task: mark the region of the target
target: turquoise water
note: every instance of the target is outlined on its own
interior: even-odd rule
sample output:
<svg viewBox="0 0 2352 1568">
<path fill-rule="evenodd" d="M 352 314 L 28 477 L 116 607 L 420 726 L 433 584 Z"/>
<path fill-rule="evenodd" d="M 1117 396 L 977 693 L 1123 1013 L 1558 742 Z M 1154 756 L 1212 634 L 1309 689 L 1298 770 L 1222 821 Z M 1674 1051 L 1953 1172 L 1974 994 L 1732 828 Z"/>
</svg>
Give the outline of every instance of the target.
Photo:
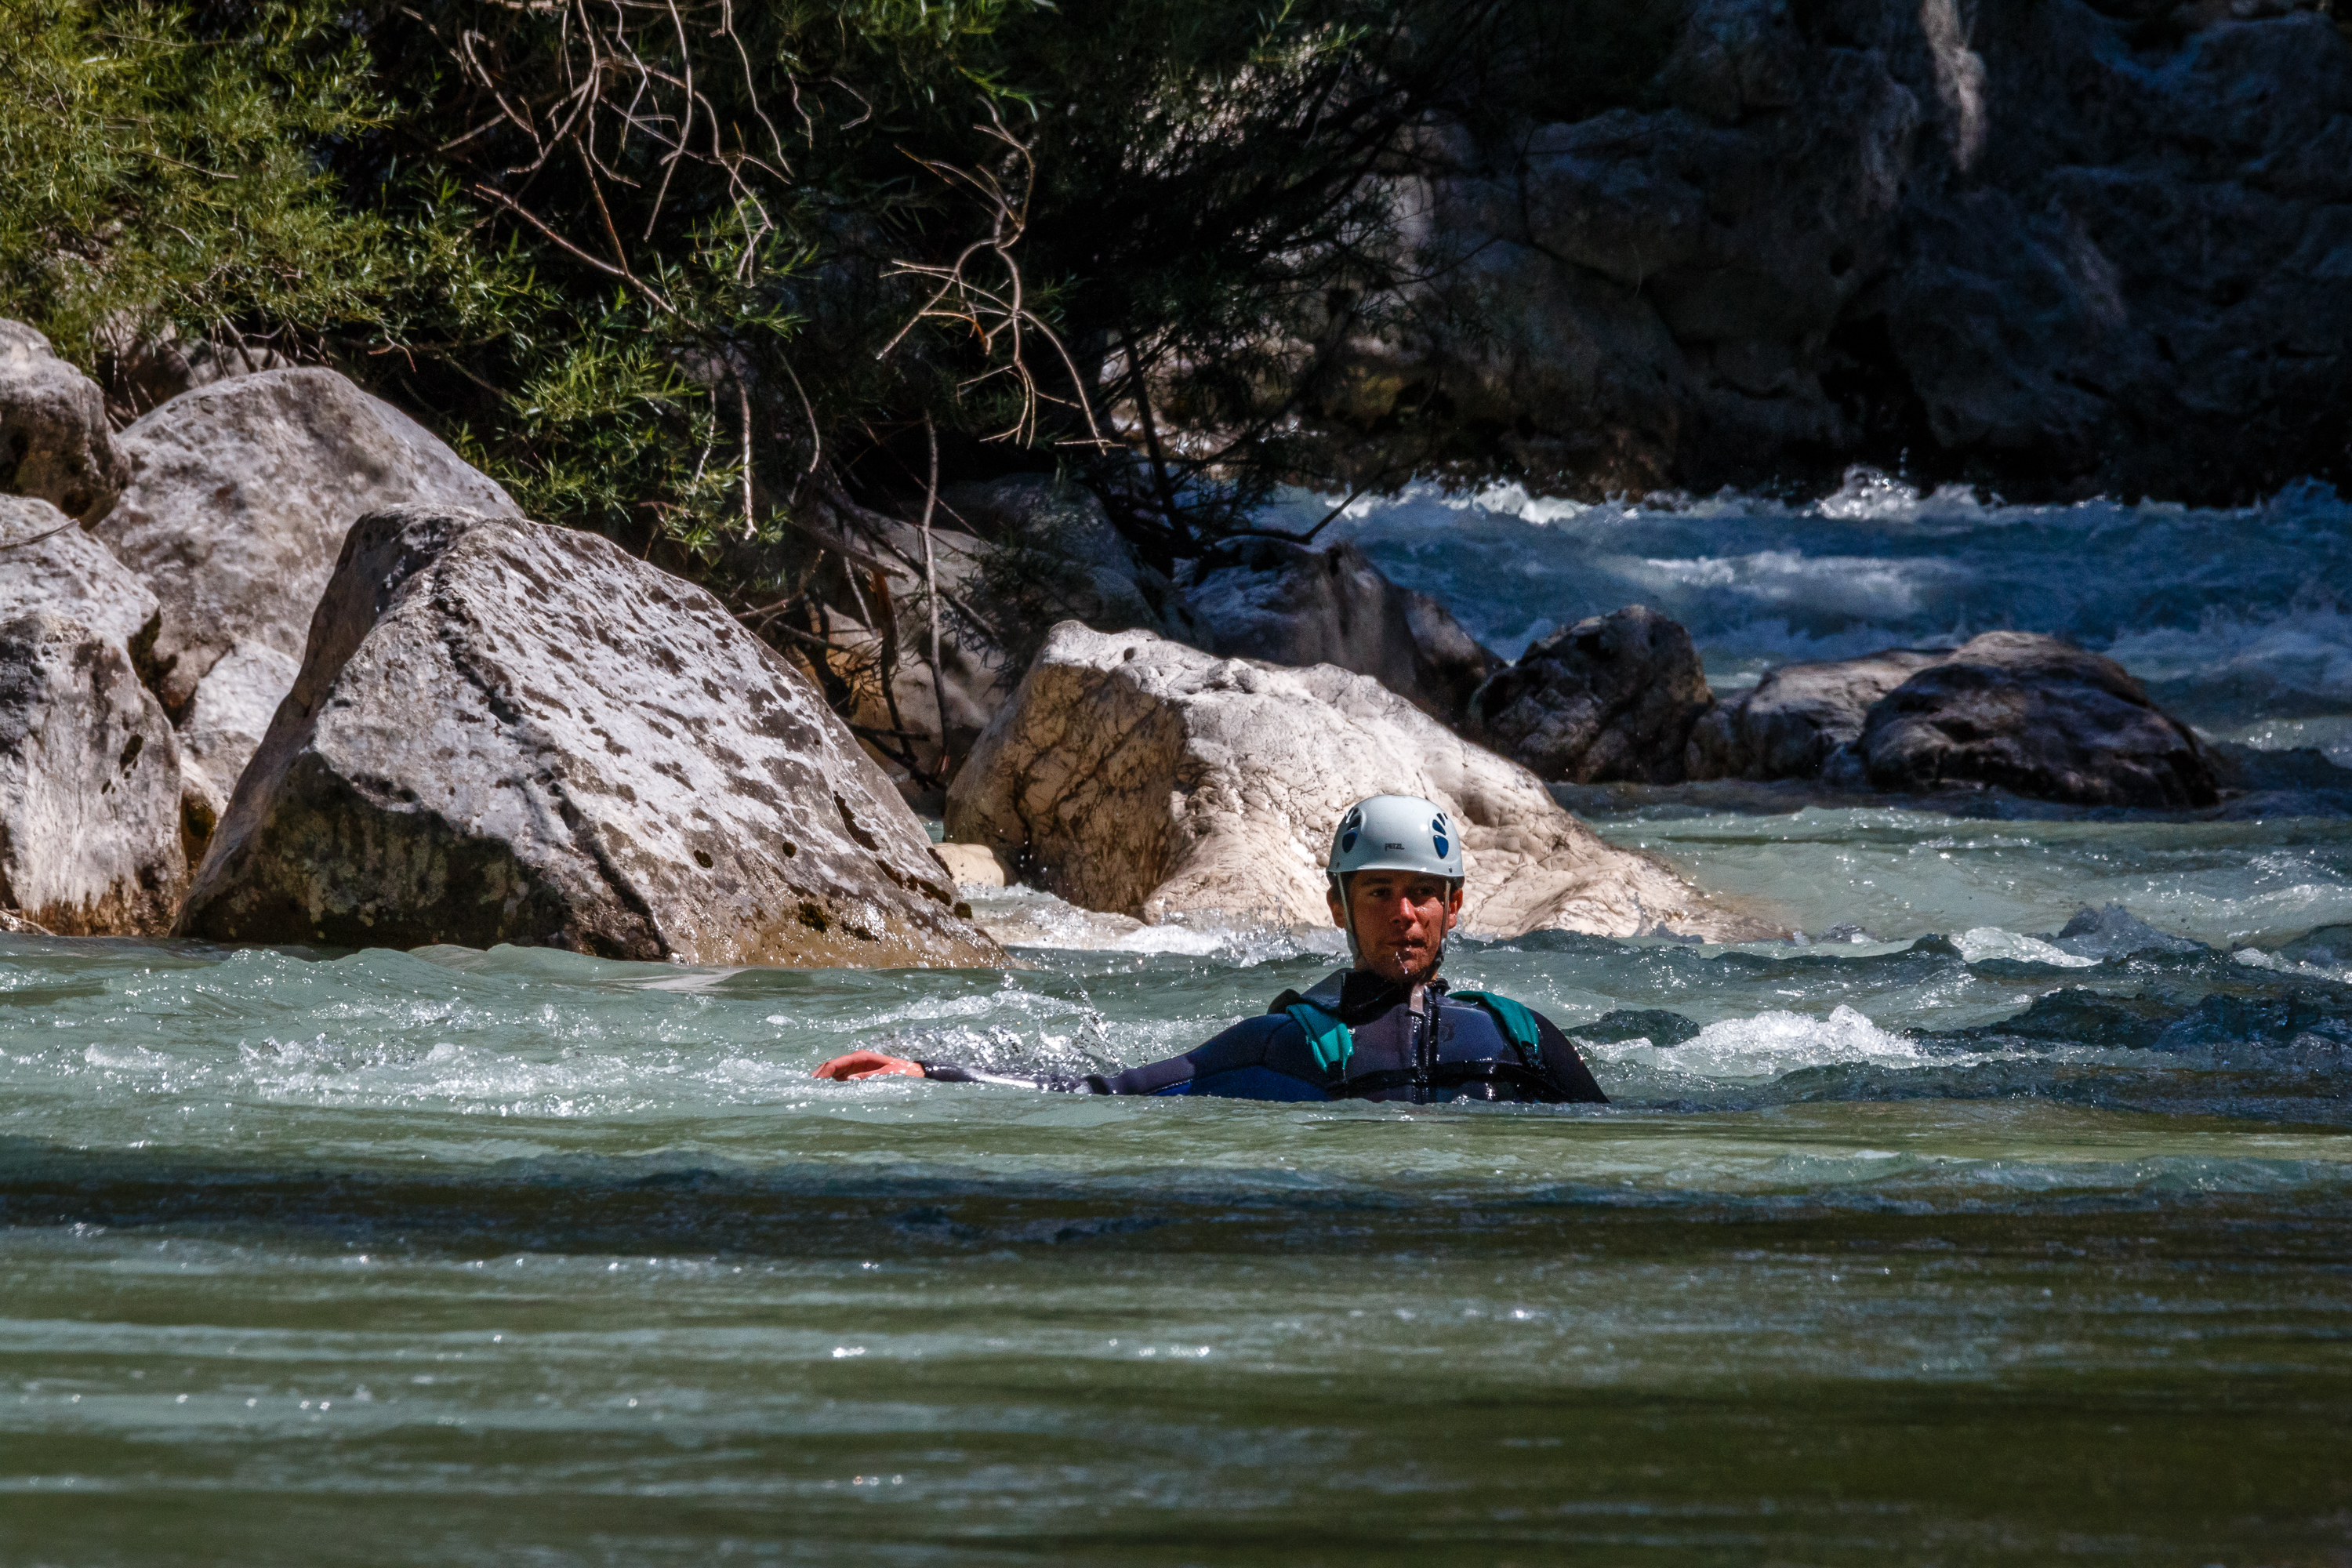
<svg viewBox="0 0 2352 1568">
<path fill-rule="evenodd" d="M 975 896 L 982 919 L 1026 935 L 1022 971 L 961 973 L 705 971 L 512 950 L 330 952 L 0 937 L 0 1563 L 32 1564 L 1243 1563 L 2339 1563 L 2352 1539 L 2352 820 L 2305 816 L 2216 821 L 1948 815 L 1909 805 L 1599 789 L 1570 797 L 1601 829 L 1803 931 L 1803 940 L 1738 949 L 1552 935 L 1457 948 L 1452 975 L 1528 999 L 1578 1036 L 1614 1105 L 1452 1110 L 1108 1100 L 919 1082 L 814 1083 L 814 1064 L 857 1044 L 1016 1068 L 1140 1062 L 1184 1047 L 1336 963 L 1329 933 L 1193 927 L 1139 931 L 1024 892 Z M 2244 643 L 2326 619 L 2285 589 L 2274 611 L 2172 630 Z M 1541 558 L 1563 524 L 1484 513 L 1470 521 Z M 1706 646 L 1726 678 L 1768 634 L 1726 615 Z M 1759 509 L 1750 526 L 1802 555 L 1809 518 Z M 2335 721 L 2301 675 L 2298 725 Z"/>
</svg>

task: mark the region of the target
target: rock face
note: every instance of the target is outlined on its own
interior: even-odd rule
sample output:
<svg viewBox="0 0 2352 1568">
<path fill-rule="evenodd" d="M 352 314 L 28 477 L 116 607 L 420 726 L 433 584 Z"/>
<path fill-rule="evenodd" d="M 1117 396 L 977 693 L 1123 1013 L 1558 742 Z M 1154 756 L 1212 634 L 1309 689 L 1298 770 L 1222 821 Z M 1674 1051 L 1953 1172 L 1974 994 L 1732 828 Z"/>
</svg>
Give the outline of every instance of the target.
<svg viewBox="0 0 2352 1568">
<path fill-rule="evenodd" d="M 50 931 L 64 935 L 154 933 L 167 929 L 187 873 L 181 843 L 179 765 L 172 728 L 115 638 L 73 620 L 39 611 L 0 622 L 0 903 Z"/>
<path fill-rule="evenodd" d="M 131 469 L 121 500 L 93 530 L 152 589 L 163 605 L 155 648 L 159 694 L 175 717 L 184 715 L 205 673 L 241 639 L 257 642 L 299 658 L 312 614 L 351 524 L 363 512 L 404 502 L 459 507 L 519 517 L 505 492 L 412 420 L 330 370 L 302 368 L 243 376 L 186 393 L 137 421 L 117 438 Z"/>
<path fill-rule="evenodd" d="M 1212 652 L 1295 667 L 1326 663 L 1373 678 L 1433 715 L 1451 722 L 1499 659 L 1480 646 L 1433 598 L 1393 584 L 1355 545 L 1344 542 L 1318 551 L 1282 540 L 1246 537 L 1224 541 L 1181 568 L 1175 579 L 1202 630 L 1196 643 Z"/>
<path fill-rule="evenodd" d="M 1695 724 L 1715 703 L 1695 646 L 1684 627 L 1645 606 L 1634 605 L 1604 616 L 1590 617 L 1530 647 L 1517 663 L 1489 678 L 1468 704 L 1472 734 L 1549 780 L 1581 784 L 1612 782 L 1675 783 L 1684 776 L 1685 750 Z"/>
<path fill-rule="evenodd" d="M 1629 0 L 1616 18 L 1629 37 L 1654 31 L 1664 50 L 1643 102 L 1477 142 L 1464 132 L 1435 147 L 1454 171 L 1407 195 L 1465 332 L 1433 321 L 1358 344 L 1358 368 L 1332 412 L 1369 432 L 1401 408 L 1443 408 L 1462 442 L 1495 446 L 1547 488 L 1592 495 L 1834 472 L 1852 461 L 1998 484 L 2009 494 L 2145 493 L 2215 500 L 2264 493 L 2302 474 L 2345 472 L 2338 391 L 2352 375 L 2352 38 L 2309 0 L 2170 6 L 2124 0 Z"/>
<path fill-rule="evenodd" d="M 126 465 L 110 435 L 101 388 L 75 367 L 57 357 L 47 340 L 34 329 L 14 321 L 0 321 L 0 490 L 47 500 L 78 521 L 90 521 L 112 505 L 126 479 Z"/>
<path fill-rule="evenodd" d="M 46 500 L 0 496 L 0 621 L 37 609 L 74 620 L 137 656 L 143 655 L 158 628 L 158 602 L 152 594 L 103 546 Z"/>
<path fill-rule="evenodd" d="M 539 943 L 614 957 L 785 964 L 985 964 L 1003 960 L 992 942 L 952 913 L 952 895 L 918 821 L 802 674 L 743 629 L 716 599 L 593 536 L 449 509 L 400 507 L 372 514 L 352 529 L 320 606 L 290 700 L 281 704 L 215 837 L 176 929 L 212 940 L 322 942 L 348 945 Z"/>
<path fill-rule="evenodd" d="M 291 689 L 299 671 L 299 661 L 267 644 L 249 639 L 237 642 L 208 672 L 184 715 L 179 736 L 185 822 L 194 855 L 198 856 L 226 809 L 239 777 L 267 733 L 280 700 Z"/>
<path fill-rule="evenodd" d="M 1377 680 L 1328 665 L 1297 669 L 1211 655 L 1139 631 L 1105 636 L 1071 622 L 1056 627 L 1008 706 L 991 726 L 949 794 L 948 833 L 1038 870 L 1046 888 L 1076 904 L 1153 921 L 1214 911 L 1286 923 L 1328 924 L 1321 865 L 1334 823 L 1353 800 L 1382 791 L 1422 795 L 1444 805 L 1462 826 L 1469 860 L 1465 927 L 1507 936 L 1550 927 L 1620 935 L 1663 928 L 1717 936 L 1762 931 L 1714 907 L 1655 861 L 1607 845 L 1562 810 L 1528 771 L 1465 742 Z"/>
<path fill-rule="evenodd" d="M 1917 790 L 1960 783 L 2004 787 L 2021 795 L 2073 804 L 2180 810 L 2214 805 L 2220 795 L 2211 765 L 2189 729 L 2152 707 L 2139 683 L 2115 662 L 2045 637 L 1998 631 L 1974 638 L 1945 660 L 1917 673 L 1872 708 L 1856 748 L 1872 784 L 1882 789 Z"/>
<path fill-rule="evenodd" d="M 1951 657 L 1941 651 L 1890 649 L 1858 658 L 1792 665 L 1768 671 L 1754 688 L 1710 710 L 1693 728 L 1685 752 L 1685 775 L 1693 780 L 1725 778 L 1769 780 L 1818 777 L 1838 750 L 1859 740 L 1871 707 L 1916 674 Z"/>
</svg>

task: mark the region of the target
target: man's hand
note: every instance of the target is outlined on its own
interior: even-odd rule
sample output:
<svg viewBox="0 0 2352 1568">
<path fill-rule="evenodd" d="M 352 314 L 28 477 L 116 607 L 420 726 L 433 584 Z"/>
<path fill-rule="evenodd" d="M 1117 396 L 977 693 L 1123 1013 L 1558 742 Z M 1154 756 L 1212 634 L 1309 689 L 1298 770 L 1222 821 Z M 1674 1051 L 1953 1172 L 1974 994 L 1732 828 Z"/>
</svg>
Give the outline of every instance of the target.
<svg viewBox="0 0 2352 1568">
<path fill-rule="evenodd" d="M 869 1050 L 859 1050 L 830 1059 L 818 1067 L 812 1075 L 821 1079 L 849 1081 L 886 1076 L 924 1077 L 922 1067 L 916 1062 Z"/>
</svg>

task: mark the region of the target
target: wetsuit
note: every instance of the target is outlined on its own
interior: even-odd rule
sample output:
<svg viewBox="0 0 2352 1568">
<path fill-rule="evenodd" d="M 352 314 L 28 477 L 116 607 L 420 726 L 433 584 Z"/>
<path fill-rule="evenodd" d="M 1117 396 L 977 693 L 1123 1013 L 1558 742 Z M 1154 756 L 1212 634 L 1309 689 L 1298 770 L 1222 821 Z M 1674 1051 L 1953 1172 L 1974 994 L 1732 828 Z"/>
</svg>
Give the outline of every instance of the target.
<svg viewBox="0 0 2352 1568">
<path fill-rule="evenodd" d="M 1430 982 L 1417 1011 L 1405 987 L 1368 970 L 1338 971 L 1303 995 L 1286 991 L 1265 1016 L 1245 1020 L 1181 1056 L 1108 1075 L 1022 1077 L 921 1061 L 925 1077 L 949 1081 L 1009 1083 L 1057 1090 L 1097 1094 L 1213 1096 L 1274 1101 L 1311 1101 L 1356 1099 L 1425 1103 L 1466 1100 L 1604 1103 L 1607 1100 L 1570 1041 L 1547 1019 L 1533 1014 L 1538 1047 L 1532 1062 L 1509 1039 L 1486 1007 L 1449 998 L 1443 980 Z M 1345 1023 L 1353 1038 L 1345 1066 L 1325 1066 L 1288 1006 L 1301 1000 Z"/>
</svg>

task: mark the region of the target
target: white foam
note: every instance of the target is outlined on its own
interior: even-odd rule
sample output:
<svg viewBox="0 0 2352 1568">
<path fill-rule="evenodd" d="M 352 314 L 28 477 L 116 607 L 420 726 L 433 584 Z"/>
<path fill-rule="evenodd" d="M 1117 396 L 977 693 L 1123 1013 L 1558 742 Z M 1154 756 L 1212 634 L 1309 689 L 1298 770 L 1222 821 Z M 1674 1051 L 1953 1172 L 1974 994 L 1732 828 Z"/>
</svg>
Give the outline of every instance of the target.
<svg viewBox="0 0 2352 1568">
<path fill-rule="evenodd" d="M 1589 1049 L 1600 1060 L 1704 1079 L 1766 1080 L 1804 1068 L 1847 1063 L 1913 1067 L 1927 1059 L 1908 1039 L 1879 1028 L 1867 1016 L 1841 1005 L 1825 1017 L 1786 1011 L 1772 1011 L 1708 1025 L 1698 1036 L 1678 1046 L 1660 1047 L 1644 1038 Z"/>
<path fill-rule="evenodd" d="M 1973 964 L 1991 960 L 2003 960 L 2067 968 L 2095 967 L 2103 961 L 2099 958 L 2068 952 L 2046 941 L 1993 926 L 1973 928 L 1952 938 L 1964 962 Z"/>
</svg>

